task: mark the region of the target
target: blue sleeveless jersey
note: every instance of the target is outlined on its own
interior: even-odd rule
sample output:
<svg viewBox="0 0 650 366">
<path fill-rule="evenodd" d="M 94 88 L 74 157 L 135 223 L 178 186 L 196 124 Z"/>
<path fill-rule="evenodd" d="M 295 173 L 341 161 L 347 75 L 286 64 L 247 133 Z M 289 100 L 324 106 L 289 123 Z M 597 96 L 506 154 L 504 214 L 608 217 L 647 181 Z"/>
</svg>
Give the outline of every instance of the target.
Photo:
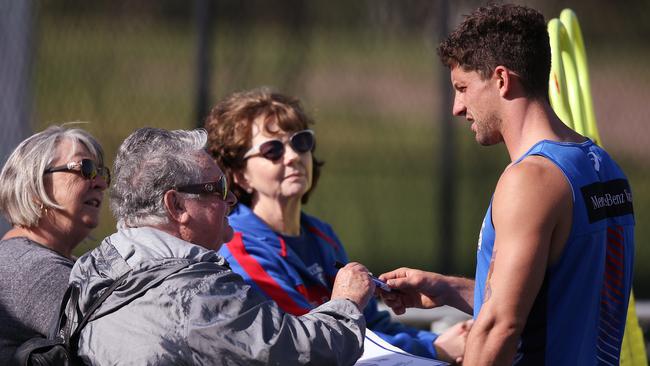
<svg viewBox="0 0 650 366">
<path fill-rule="evenodd" d="M 531 155 L 545 156 L 560 168 L 570 184 L 573 194 L 573 221 L 571 230 L 563 252 L 556 264 L 546 270 L 544 281 L 536 298 L 521 336 L 514 365 L 618 365 L 632 280 L 634 252 L 634 220 L 631 190 L 627 178 L 618 166 L 604 150 L 589 140 L 583 143 L 561 143 L 545 140 L 537 143 L 514 164 Z M 476 282 L 474 297 L 474 317 L 477 317 L 483 302 L 485 284 L 493 249 L 495 234 L 492 218 L 492 203 L 490 203 L 480 232 L 477 255 Z"/>
</svg>

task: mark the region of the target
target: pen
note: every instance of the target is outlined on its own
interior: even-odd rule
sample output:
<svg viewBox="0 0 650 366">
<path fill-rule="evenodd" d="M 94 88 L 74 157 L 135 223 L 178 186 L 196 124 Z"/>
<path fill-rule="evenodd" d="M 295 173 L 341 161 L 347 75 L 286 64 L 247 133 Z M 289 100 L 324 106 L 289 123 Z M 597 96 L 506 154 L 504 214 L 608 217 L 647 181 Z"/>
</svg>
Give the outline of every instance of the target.
<svg viewBox="0 0 650 366">
<path fill-rule="evenodd" d="M 377 286 L 382 290 L 387 292 L 391 292 L 391 288 L 383 281 L 369 273 L 370 274 L 368 274 L 370 278 L 375 284 Z M 338 261 L 335 262 L 335 268 L 340 269 L 346 265 Z"/>
</svg>

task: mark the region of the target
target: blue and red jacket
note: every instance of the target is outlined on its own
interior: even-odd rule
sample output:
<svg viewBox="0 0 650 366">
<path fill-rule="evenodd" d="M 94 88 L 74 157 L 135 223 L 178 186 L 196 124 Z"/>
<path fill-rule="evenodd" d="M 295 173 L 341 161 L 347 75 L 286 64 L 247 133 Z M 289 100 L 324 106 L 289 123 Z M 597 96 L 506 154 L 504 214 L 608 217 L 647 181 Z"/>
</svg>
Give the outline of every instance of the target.
<svg viewBox="0 0 650 366">
<path fill-rule="evenodd" d="M 319 264 L 323 270 L 317 277 L 299 255 L 275 232 L 246 206 L 239 203 L 228 218 L 235 232 L 233 239 L 222 247 L 219 253 L 227 259 L 233 271 L 241 275 L 246 282 L 274 301 L 286 312 L 296 315 L 302 315 L 321 304 L 329 300 L 337 270 L 335 262 L 348 263 L 348 258 L 346 252 L 331 227 L 327 224 L 305 213 L 301 213 L 301 225 L 306 235 L 310 235 L 311 242 L 315 244 L 314 251 L 318 251 Z M 364 311 L 367 327 L 388 342 L 412 354 L 432 358 L 437 357 L 433 341 L 437 338 L 436 334 L 416 329 L 391 321 L 388 311 L 378 311 L 376 299 L 372 298 Z"/>
</svg>

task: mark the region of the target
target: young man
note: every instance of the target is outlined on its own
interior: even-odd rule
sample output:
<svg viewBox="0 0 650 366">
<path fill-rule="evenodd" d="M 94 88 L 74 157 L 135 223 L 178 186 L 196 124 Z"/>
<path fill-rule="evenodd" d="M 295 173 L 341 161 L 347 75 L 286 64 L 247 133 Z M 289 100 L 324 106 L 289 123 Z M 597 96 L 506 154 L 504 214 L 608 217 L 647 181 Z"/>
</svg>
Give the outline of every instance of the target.
<svg viewBox="0 0 650 366">
<path fill-rule="evenodd" d="M 474 314 L 476 321 L 468 337 L 464 360 L 469 365 L 541 364 L 556 365 L 618 364 L 632 279 L 634 251 L 634 222 L 631 191 L 626 176 L 604 150 L 562 123 L 549 105 L 547 91 L 550 68 L 550 47 L 544 17 L 534 9 L 514 5 L 493 5 L 475 10 L 437 49 L 443 63 L 450 68 L 455 95 L 453 113 L 470 121 L 478 143 L 485 146 L 504 142 L 512 161 L 501 175 L 483 223 L 478 243 L 476 277 L 472 280 L 403 268 L 381 275 L 392 286 L 402 292 L 384 293 L 386 302 L 399 314 L 408 306 L 427 307 L 450 305 Z"/>
</svg>

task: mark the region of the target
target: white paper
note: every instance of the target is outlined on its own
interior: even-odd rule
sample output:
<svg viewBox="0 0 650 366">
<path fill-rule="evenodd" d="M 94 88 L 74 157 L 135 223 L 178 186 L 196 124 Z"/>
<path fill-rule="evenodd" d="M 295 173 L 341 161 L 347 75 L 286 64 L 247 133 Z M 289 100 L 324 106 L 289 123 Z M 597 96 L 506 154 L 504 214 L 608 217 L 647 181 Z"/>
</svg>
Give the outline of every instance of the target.
<svg viewBox="0 0 650 366">
<path fill-rule="evenodd" d="M 364 353 L 355 365 L 360 366 L 424 366 L 449 365 L 445 362 L 426 358 L 410 354 L 386 342 L 373 332 L 367 329 L 364 344 Z"/>
</svg>

